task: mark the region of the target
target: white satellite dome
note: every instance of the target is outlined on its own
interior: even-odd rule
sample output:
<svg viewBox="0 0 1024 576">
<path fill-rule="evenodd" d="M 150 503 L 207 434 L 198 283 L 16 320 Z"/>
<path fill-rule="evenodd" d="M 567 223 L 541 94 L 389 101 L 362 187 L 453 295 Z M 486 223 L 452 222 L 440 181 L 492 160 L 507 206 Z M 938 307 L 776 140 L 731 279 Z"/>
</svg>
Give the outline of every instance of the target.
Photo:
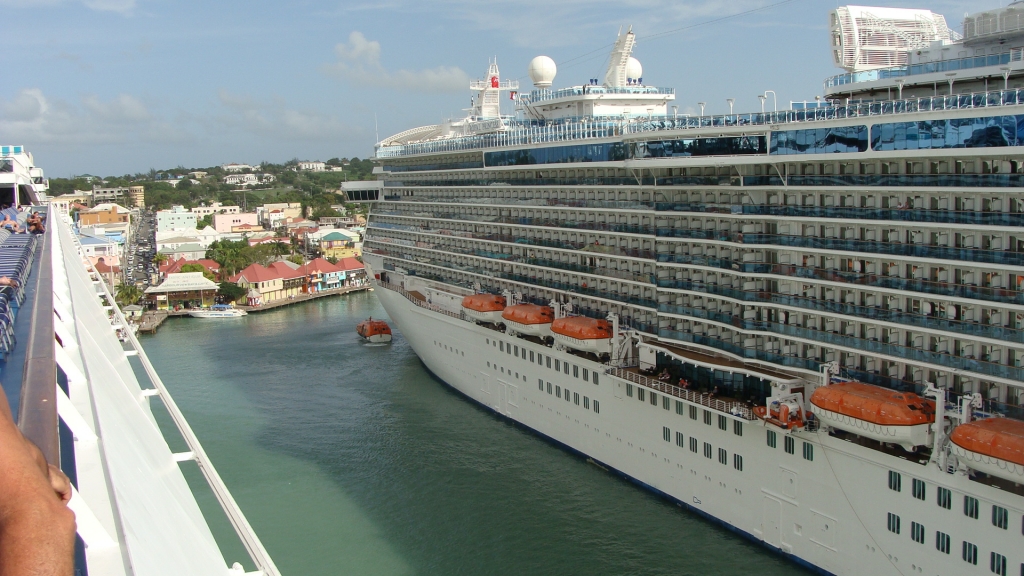
<svg viewBox="0 0 1024 576">
<path fill-rule="evenodd" d="M 555 62 L 550 57 L 544 56 L 536 56 L 530 63 L 528 69 L 528 73 L 533 83 L 536 88 L 549 88 L 554 80 L 557 70 Z"/>
<path fill-rule="evenodd" d="M 631 79 L 635 80 L 642 78 L 643 70 L 641 63 L 635 57 L 629 57 L 625 67 L 625 77 Z"/>
</svg>

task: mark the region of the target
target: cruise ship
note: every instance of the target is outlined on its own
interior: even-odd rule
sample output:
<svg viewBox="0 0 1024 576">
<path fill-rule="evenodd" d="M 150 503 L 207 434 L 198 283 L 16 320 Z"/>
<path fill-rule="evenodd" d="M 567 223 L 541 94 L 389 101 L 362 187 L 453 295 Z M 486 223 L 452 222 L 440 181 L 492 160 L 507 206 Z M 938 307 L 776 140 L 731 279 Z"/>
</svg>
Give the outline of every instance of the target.
<svg viewBox="0 0 1024 576">
<path fill-rule="evenodd" d="M 368 221 L 363 258 L 384 308 L 429 370 L 467 398 L 646 488 L 822 574 L 1024 574 L 1024 190 L 1024 5 L 1017 4 L 965 17 L 962 33 L 950 29 L 943 16 L 924 10 L 847 6 L 828 12 L 828 45 L 841 74 L 825 79 L 822 93 L 778 112 L 774 93 L 763 93 L 757 113 L 679 115 L 673 89 L 645 85 L 632 31 L 619 32 L 604 76 L 565 88 L 555 88 L 556 62 L 540 55 L 527 66 L 533 89 L 522 91 L 490 61 L 486 78 L 472 82 L 473 106 L 466 117 L 407 130 L 377 143 L 374 156 L 381 192 Z"/>
<path fill-rule="evenodd" d="M 30 211 L 45 217 L 45 233 L 15 233 L 0 226 L 0 348 L 0 381 L 21 434 L 36 445 L 48 463 L 61 469 L 73 485 L 68 507 L 74 512 L 77 526 L 73 573 L 83 576 L 183 576 L 278 576 L 280 572 L 147 357 L 105 281 L 92 264 L 73 229 L 69 202 L 48 198 L 48 179 L 24 145 L 1 145 L 0 150 L 0 220 L 10 219 L 23 228 Z M 201 509 L 199 501 L 212 495 L 220 508 Z M 222 529 L 216 538 L 211 525 L 232 527 L 234 535 Z M 226 557 L 221 545 L 233 555 L 244 548 L 245 555 Z M 43 566 L 39 572 L 52 573 L 53 566 Z"/>
</svg>

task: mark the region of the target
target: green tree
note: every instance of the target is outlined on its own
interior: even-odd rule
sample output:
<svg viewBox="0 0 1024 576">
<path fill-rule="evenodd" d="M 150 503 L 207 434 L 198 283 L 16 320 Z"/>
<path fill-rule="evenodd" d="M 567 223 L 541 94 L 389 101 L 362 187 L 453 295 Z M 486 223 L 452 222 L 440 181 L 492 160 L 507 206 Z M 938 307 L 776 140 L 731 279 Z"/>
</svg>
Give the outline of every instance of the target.
<svg viewBox="0 0 1024 576">
<path fill-rule="evenodd" d="M 241 287 L 237 283 L 227 282 L 220 282 L 218 293 L 226 302 L 233 302 L 245 297 L 247 293 L 246 289 Z"/>
<path fill-rule="evenodd" d="M 296 254 L 288 257 L 287 260 L 295 264 L 301 265 L 304 264 L 304 256 Z"/>
<path fill-rule="evenodd" d="M 212 281 L 216 281 L 216 278 L 212 272 L 205 267 L 200 264 L 191 264 L 184 264 L 181 269 L 181 272 L 200 272 L 208 279 Z"/>
<path fill-rule="evenodd" d="M 203 229 L 208 226 L 212 226 L 213 214 L 208 214 L 197 221 L 197 229 Z"/>
<path fill-rule="evenodd" d="M 152 259 L 153 263 L 158 265 L 163 263 L 168 260 L 168 256 L 163 253 L 156 253 Z"/>
<path fill-rule="evenodd" d="M 328 256 L 326 259 L 329 263 L 333 264 L 337 264 L 339 260 L 338 259 L 337 257 L 333 256 Z"/>
<path fill-rule="evenodd" d="M 143 294 L 141 290 L 134 285 L 122 283 L 123 284 L 118 285 L 115 292 L 115 300 L 123 305 L 128 305 L 137 303 L 142 298 Z"/>
</svg>

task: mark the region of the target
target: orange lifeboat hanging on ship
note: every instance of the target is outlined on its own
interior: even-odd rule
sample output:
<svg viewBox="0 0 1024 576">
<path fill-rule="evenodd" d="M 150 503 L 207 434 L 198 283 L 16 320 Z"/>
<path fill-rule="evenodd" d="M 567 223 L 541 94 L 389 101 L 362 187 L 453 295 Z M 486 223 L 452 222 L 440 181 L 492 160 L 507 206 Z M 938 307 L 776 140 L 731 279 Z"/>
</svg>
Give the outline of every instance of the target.
<svg viewBox="0 0 1024 576">
<path fill-rule="evenodd" d="M 489 294 L 474 294 L 463 298 L 462 303 L 463 312 L 470 318 L 478 322 L 500 323 L 502 318 L 502 312 L 506 306 L 506 300 L 504 296 Z"/>
<path fill-rule="evenodd" d="M 757 406 L 752 409 L 754 415 L 763 420 L 774 425 L 787 430 L 802 427 L 804 423 L 803 411 L 797 401 L 790 399 L 772 402 L 770 406 Z"/>
<path fill-rule="evenodd" d="M 899 444 L 907 451 L 915 451 L 917 447 L 930 445 L 932 441 L 931 425 L 935 422 L 935 402 L 910 392 L 901 392 L 873 385 L 856 382 L 843 382 L 817 388 L 809 399 L 814 408 L 813 413 L 820 421 L 828 426 L 882 442 Z"/>
<path fill-rule="evenodd" d="M 391 330 L 389 326 L 386 322 L 370 318 L 357 324 L 357 334 L 366 340 L 372 343 L 384 343 L 391 342 L 392 338 Z"/>
<path fill-rule="evenodd" d="M 957 425 L 950 436 L 952 453 L 958 457 L 966 466 L 977 471 L 1017 483 L 1024 483 L 1024 422 L 1007 418 L 993 417 Z"/>
<path fill-rule="evenodd" d="M 613 327 L 609 320 L 591 318 L 582 316 L 573 316 L 556 319 L 551 326 L 551 331 L 556 342 L 573 349 L 598 354 L 609 354 L 612 350 Z"/>
<path fill-rule="evenodd" d="M 554 319 L 554 312 L 552 307 L 532 304 L 517 304 L 504 309 L 501 315 L 509 331 L 520 334 L 535 336 L 543 338 L 551 335 L 550 326 Z"/>
</svg>

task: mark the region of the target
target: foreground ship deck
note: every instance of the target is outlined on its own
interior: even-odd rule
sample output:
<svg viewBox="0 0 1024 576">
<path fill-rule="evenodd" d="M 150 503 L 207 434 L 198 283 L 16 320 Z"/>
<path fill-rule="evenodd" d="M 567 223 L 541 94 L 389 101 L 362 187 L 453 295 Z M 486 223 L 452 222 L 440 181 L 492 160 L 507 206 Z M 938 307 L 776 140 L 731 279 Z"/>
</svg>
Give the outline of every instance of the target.
<svg viewBox="0 0 1024 576">
<path fill-rule="evenodd" d="M 468 398 L 820 572 L 839 574 L 1024 574 L 1024 446 L 1020 446 L 1024 376 L 1024 135 L 1023 59 L 1024 28 L 1011 23 L 1020 10 L 1013 6 L 968 19 L 979 26 L 961 38 L 929 11 L 846 7 L 831 13 L 836 59 L 852 76 L 826 82 L 827 100 L 800 104 L 788 111 L 686 118 L 666 113 L 675 92 L 643 85 L 631 32 L 618 37 L 604 81 L 553 91 L 554 63 L 540 56 L 529 65 L 536 90 L 515 99 L 515 114 L 501 114 L 499 93 L 519 86 L 501 80 L 493 62 L 467 118 L 401 132 L 378 143 L 376 158 L 383 188 L 369 220 L 363 258 L 386 310 L 429 369 Z M 943 53 L 979 50 L 985 54 L 940 83 L 933 77 Z M 1008 423 L 1006 433 L 958 443 L 955 429 L 998 418 Z M 551 310 L 553 319 L 526 325 L 520 317 L 525 310 Z M 1001 25 L 1003 44 L 984 31 Z"/>
<path fill-rule="evenodd" d="M 70 477 L 74 490 L 69 505 L 76 515 L 79 536 L 75 569 L 82 574 L 210 575 L 279 574 L 274 564 L 167 391 L 117 306 L 71 231 L 67 207 L 56 203 L 32 208 L 47 213 L 46 232 L 40 236 L 0 232 L 0 273 L 21 282 L 17 290 L 7 286 L 0 296 L 0 347 L 4 387 L 23 433 L 38 445 L 50 463 L 57 465 Z M 3 148 L 0 157 L 0 203 L 29 205 L 45 198 L 46 180 L 21 146 Z M 180 467 L 195 461 L 250 558 L 225 559 Z M 188 450 L 173 453 L 150 407 L 154 401 L 163 404 Z"/>
</svg>

